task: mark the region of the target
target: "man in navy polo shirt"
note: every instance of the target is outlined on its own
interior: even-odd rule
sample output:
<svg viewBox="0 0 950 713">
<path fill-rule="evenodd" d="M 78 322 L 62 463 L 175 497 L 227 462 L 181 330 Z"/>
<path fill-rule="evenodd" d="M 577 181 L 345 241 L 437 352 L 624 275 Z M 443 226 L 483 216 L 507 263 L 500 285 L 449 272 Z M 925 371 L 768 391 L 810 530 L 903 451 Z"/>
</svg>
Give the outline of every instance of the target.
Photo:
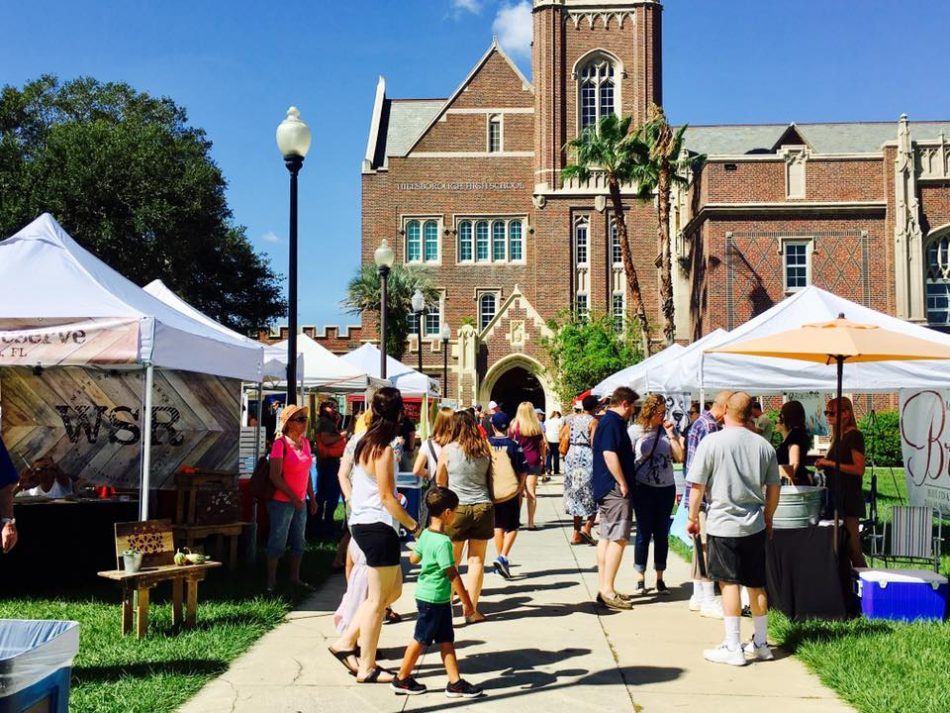
<svg viewBox="0 0 950 713">
<path fill-rule="evenodd" d="M 631 494 L 635 471 L 635 460 L 631 441 L 627 432 L 627 426 L 638 397 L 637 393 L 626 387 L 618 387 L 611 396 L 608 409 L 598 422 L 593 438 L 593 471 L 592 475 L 593 495 L 599 510 L 598 574 L 599 584 L 598 600 L 611 609 L 632 609 L 629 598 L 616 592 L 615 581 L 632 528 L 632 507 Z"/>
<path fill-rule="evenodd" d="M 19 479 L 17 472 L 1 437 L 0 438 L 0 542 L 4 554 L 10 551 L 15 545 L 17 541 L 17 532 L 15 520 L 13 516 L 13 491 Z"/>
</svg>

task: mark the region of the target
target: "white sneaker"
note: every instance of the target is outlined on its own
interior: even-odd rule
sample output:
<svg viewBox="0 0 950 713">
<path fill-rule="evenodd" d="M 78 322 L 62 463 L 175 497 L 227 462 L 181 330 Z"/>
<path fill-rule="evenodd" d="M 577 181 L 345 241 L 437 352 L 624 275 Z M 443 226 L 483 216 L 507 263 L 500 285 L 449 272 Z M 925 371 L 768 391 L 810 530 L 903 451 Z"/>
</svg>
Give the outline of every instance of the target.
<svg viewBox="0 0 950 713">
<path fill-rule="evenodd" d="M 689 600 L 688 607 L 690 611 L 700 611 L 702 607 L 703 598 L 701 594 L 697 595 L 692 595 Z"/>
<path fill-rule="evenodd" d="M 701 606 L 700 611 L 701 616 L 716 619 L 723 619 L 724 616 L 722 607 L 721 598 L 717 597 L 710 602 L 704 601 Z"/>
<path fill-rule="evenodd" d="M 705 660 L 712 662 L 726 664 L 734 666 L 744 666 L 748 663 L 741 646 L 731 650 L 724 642 L 716 648 L 704 650 L 703 655 Z"/>
<path fill-rule="evenodd" d="M 759 661 L 769 661 L 774 660 L 774 655 L 767 642 L 760 645 L 756 644 L 753 639 L 743 644 L 742 649 L 744 654 L 752 656 Z"/>
</svg>

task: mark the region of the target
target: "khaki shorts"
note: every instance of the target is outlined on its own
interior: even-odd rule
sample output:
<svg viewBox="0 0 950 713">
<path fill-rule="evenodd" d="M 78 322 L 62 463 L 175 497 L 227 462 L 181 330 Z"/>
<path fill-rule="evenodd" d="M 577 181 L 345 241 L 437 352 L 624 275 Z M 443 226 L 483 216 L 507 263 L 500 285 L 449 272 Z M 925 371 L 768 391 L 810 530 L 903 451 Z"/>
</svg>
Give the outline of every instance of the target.
<svg viewBox="0 0 950 713">
<path fill-rule="evenodd" d="M 619 486 L 615 485 L 609 493 L 597 502 L 599 515 L 598 526 L 598 534 L 600 538 L 610 542 L 625 541 L 629 540 L 632 528 L 632 504 L 630 498 L 622 495 Z"/>
<path fill-rule="evenodd" d="M 469 540 L 491 540 L 494 535 L 494 505 L 488 501 L 487 503 L 461 504 L 455 509 L 455 516 L 451 524 L 446 526 L 446 533 L 453 542 L 463 542 Z"/>
<path fill-rule="evenodd" d="M 702 509 L 699 513 L 700 537 L 705 551 L 708 551 L 707 526 L 707 516 L 705 511 Z M 700 572 L 699 563 L 697 559 L 697 554 L 694 547 L 691 562 L 691 580 L 698 581 L 702 579 Z"/>
</svg>

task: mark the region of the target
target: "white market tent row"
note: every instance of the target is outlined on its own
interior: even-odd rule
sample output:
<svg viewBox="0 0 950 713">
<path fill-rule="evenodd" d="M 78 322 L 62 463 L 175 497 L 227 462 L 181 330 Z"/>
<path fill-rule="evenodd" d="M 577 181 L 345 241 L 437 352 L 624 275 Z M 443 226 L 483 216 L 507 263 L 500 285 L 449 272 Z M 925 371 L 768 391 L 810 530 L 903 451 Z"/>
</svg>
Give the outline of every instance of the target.
<svg viewBox="0 0 950 713">
<path fill-rule="evenodd" d="M 298 357 L 302 363 L 302 368 L 298 363 L 298 377 L 306 389 L 319 389 L 338 392 L 361 392 L 371 388 L 378 388 L 388 383 L 371 375 L 364 370 L 346 361 L 343 357 L 337 356 L 305 334 L 297 334 Z M 269 374 L 280 374 L 278 387 L 286 387 L 286 373 L 288 357 L 288 342 L 286 340 L 265 348 L 265 371 Z"/>
<path fill-rule="evenodd" d="M 788 359 L 756 357 L 706 352 L 699 360 L 691 362 L 691 370 L 683 375 L 677 387 L 681 390 L 704 390 L 708 392 L 724 389 L 742 390 L 757 394 L 808 391 L 831 392 L 836 389 L 836 366 L 810 363 Z M 728 340 L 707 347 L 722 346 L 734 342 L 760 338 L 806 324 L 830 321 L 842 314 L 851 321 L 872 324 L 900 333 L 945 345 L 950 345 L 950 336 L 868 308 L 811 285 L 728 333 Z M 928 388 L 950 382 L 950 364 L 943 361 L 920 360 L 892 362 L 850 362 L 844 371 L 843 388 L 846 392 L 869 393 L 887 393 L 902 388 Z"/>
<path fill-rule="evenodd" d="M 142 450 L 142 514 L 148 513 L 153 368 L 188 371 L 247 381 L 261 381 L 263 370 L 263 348 L 246 343 L 180 312 L 140 288 L 76 243 L 47 212 L 8 239 L 0 242 L 0 366 L 38 367 L 70 366 L 118 368 L 142 368 L 146 369 Z"/>
<path fill-rule="evenodd" d="M 688 386 L 690 380 L 688 375 L 693 373 L 702 359 L 704 350 L 718 345 L 729 339 L 729 333 L 722 329 L 717 329 L 685 347 L 682 352 L 650 372 L 642 384 L 642 392 L 679 393 L 692 393 L 700 390 Z"/>
<path fill-rule="evenodd" d="M 413 395 L 436 396 L 440 395 L 440 386 L 438 382 L 424 374 L 387 355 L 387 380 L 405 395 Z M 380 377 L 381 356 L 379 348 L 371 343 L 366 343 L 355 350 L 341 357 L 344 361 L 374 377 Z"/>
<path fill-rule="evenodd" d="M 644 386 L 651 371 L 658 368 L 684 351 L 684 347 L 678 344 L 674 344 L 638 363 L 617 372 L 596 385 L 591 391 L 593 395 L 600 398 L 609 395 L 618 387 L 625 386 L 639 392 L 645 390 Z"/>
</svg>

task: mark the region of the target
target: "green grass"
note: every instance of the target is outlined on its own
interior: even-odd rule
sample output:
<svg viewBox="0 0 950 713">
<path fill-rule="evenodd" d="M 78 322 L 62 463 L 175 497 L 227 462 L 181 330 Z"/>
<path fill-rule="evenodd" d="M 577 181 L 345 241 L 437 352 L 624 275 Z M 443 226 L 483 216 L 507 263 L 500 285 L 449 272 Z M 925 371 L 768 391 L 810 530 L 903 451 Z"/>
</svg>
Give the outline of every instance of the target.
<svg viewBox="0 0 950 713">
<path fill-rule="evenodd" d="M 120 634 L 119 589 L 107 581 L 84 591 L 0 599 L 0 618 L 63 619 L 80 621 L 80 647 L 73 668 L 70 710 L 77 713 L 115 711 L 130 713 L 163 712 L 173 710 L 199 691 L 211 679 L 222 674 L 230 663 L 266 632 L 280 623 L 302 595 L 286 589 L 275 599 L 263 598 L 264 558 L 261 552 L 257 564 L 232 572 L 222 569 L 209 572 L 208 579 L 199 586 L 198 624 L 194 630 L 176 632 L 171 625 L 170 585 L 160 585 L 152 590 L 148 638 L 141 640 Z M 337 543 L 324 540 L 309 545 L 302 566 L 302 578 L 316 585 L 327 576 Z M 286 580 L 286 571 L 279 570 L 279 581 Z"/>
</svg>

